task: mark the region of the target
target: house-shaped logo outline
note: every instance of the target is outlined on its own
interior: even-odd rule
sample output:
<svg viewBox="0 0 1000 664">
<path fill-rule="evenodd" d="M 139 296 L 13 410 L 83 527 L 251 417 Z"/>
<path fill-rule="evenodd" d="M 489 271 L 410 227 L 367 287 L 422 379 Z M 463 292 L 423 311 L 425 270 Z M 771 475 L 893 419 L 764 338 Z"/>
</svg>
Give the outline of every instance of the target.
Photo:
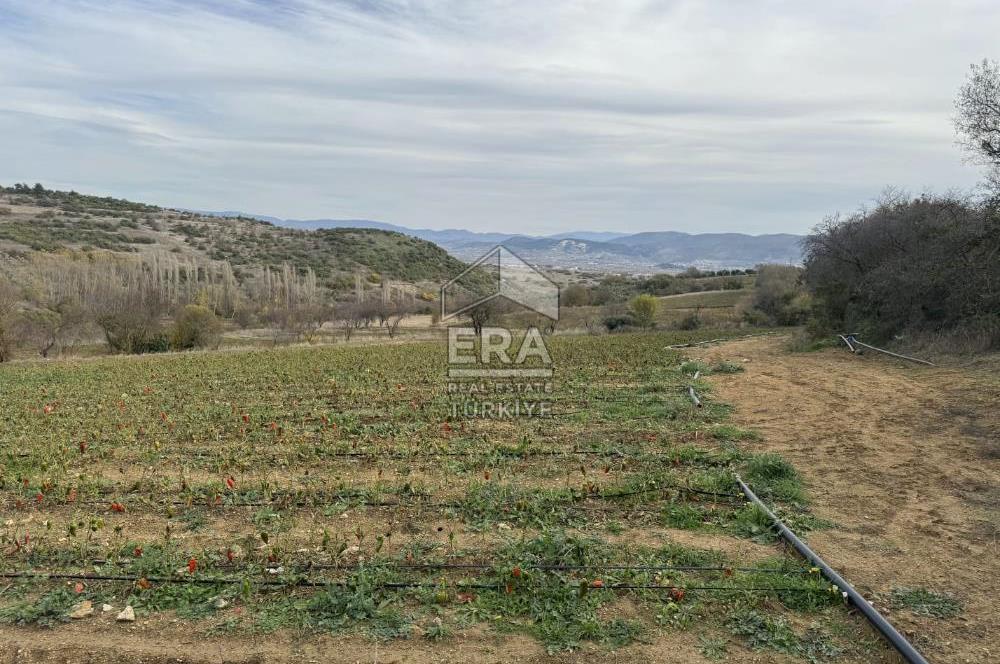
<svg viewBox="0 0 1000 664">
<path fill-rule="evenodd" d="M 464 313 L 475 307 L 497 298 L 503 297 L 525 308 L 555 321 L 559 320 L 560 287 L 541 271 L 502 244 L 497 244 L 459 274 L 441 286 L 440 290 L 441 312 L 441 321 L 448 320 Z M 448 311 L 448 289 L 469 273 L 496 258 L 496 282 L 494 292 L 465 305 L 453 311 Z M 529 284 L 530 289 L 536 291 L 531 298 L 522 289 L 517 287 L 517 280 L 504 281 L 504 253 L 513 259 L 521 269 L 526 269 L 538 277 L 534 284 Z M 539 287 L 545 292 L 538 292 Z M 511 266 L 505 269 L 510 272 Z"/>
</svg>

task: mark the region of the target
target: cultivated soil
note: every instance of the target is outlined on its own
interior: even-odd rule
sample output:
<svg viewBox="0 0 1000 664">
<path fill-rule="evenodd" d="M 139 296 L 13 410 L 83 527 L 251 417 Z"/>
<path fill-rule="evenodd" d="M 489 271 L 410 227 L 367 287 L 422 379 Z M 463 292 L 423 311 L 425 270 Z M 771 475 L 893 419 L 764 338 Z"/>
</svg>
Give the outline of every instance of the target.
<svg viewBox="0 0 1000 664">
<path fill-rule="evenodd" d="M 735 405 L 734 422 L 761 433 L 762 441 L 745 443 L 752 451 L 773 451 L 787 458 L 803 476 L 814 513 L 835 523 L 835 527 L 810 534 L 812 548 L 868 598 L 934 663 L 1000 662 L 1000 559 L 997 539 L 1000 528 L 1000 357 L 981 358 L 973 362 L 943 358 L 935 368 L 915 365 L 873 354 L 854 356 L 842 348 L 809 353 L 789 353 L 786 339 L 767 338 L 728 343 L 693 352 L 704 360 L 741 362 L 745 372 L 710 377 L 718 399 Z M 962 605 L 962 612 L 951 618 L 922 617 L 891 603 L 892 590 L 902 587 L 923 588 L 955 597 Z"/>
<path fill-rule="evenodd" d="M 809 544 L 868 597 L 935 663 L 997 662 L 998 588 L 997 534 L 1000 530 L 1000 397 L 999 358 L 960 368 L 923 368 L 833 349 L 815 353 L 789 353 L 782 338 L 768 338 L 727 343 L 691 351 L 690 356 L 741 364 L 745 372 L 707 376 L 714 392 L 705 398 L 734 405 L 732 423 L 758 431 L 762 440 L 740 442 L 751 451 L 775 451 L 790 460 L 804 477 L 814 513 L 835 525 L 809 534 Z M 211 634 L 203 627 L 163 613 L 144 616 L 132 624 L 115 624 L 113 612 L 51 629 L 0 627 L 0 664 L 31 662 L 198 662 L 393 662 L 421 664 L 433 662 L 706 662 L 698 631 L 659 631 L 618 651 L 587 643 L 579 651 L 551 656 L 537 640 L 521 635 L 474 626 L 440 642 L 417 638 L 381 643 L 355 636 L 325 636 L 287 629 L 273 634 Z M 654 545 L 671 541 L 688 546 L 718 548 L 750 560 L 777 553 L 780 548 L 710 533 L 653 529 L 621 535 L 624 541 Z M 894 588 L 922 588 L 952 596 L 962 603 L 961 613 L 951 618 L 922 617 L 890 603 Z M 753 651 L 729 639 L 727 662 L 781 663 L 805 661 L 770 651 Z M 829 661 L 846 664 L 896 661 L 876 644 Z M 858 644 L 874 637 L 859 617 L 845 623 L 843 636 Z M 626 599 L 607 608 L 616 615 L 629 618 L 638 612 Z"/>
</svg>

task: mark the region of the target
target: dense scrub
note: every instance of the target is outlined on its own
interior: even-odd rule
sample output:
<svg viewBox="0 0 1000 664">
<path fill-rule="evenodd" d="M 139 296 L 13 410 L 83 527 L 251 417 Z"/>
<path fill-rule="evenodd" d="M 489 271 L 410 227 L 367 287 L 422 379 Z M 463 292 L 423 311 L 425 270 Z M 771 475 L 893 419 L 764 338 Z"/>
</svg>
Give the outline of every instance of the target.
<svg viewBox="0 0 1000 664">
<path fill-rule="evenodd" d="M 959 333 L 972 336 L 980 348 L 1000 346 L 1000 209 L 989 203 L 976 204 L 950 196 L 924 196 L 913 198 L 898 195 L 886 198 L 869 210 L 862 210 L 846 218 L 836 216 L 828 219 L 807 238 L 805 282 L 814 295 L 815 323 L 819 330 L 860 332 L 876 340 L 885 341 L 901 335 L 936 333 Z"/>
</svg>

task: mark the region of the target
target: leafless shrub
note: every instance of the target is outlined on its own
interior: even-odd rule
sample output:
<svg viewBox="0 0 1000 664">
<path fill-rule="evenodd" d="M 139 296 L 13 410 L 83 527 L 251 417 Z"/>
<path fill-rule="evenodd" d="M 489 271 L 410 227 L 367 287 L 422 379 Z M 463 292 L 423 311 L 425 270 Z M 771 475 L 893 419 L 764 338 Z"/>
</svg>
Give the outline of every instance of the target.
<svg viewBox="0 0 1000 664">
<path fill-rule="evenodd" d="M 338 321 L 338 325 L 343 333 L 345 342 L 350 340 L 354 332 L 364 327 L 370 326 L 374 313 L 374 306 L 370 303 L 341 303 L 336 306 L 336 317 Z"/>
<path fill-rule="evenodd" d="M 416 308 L 413 304 L 403 301 L 389 303 L 385 308 L 387 312 L 385 319 L 385 324 L 390 338 L 394 338 L 398 332 L 399 327 L 403 320 L 414 313 Z"/>
<path fill-rule="evenodd" d="M 169 346 L 168 339 L 163 332 L 162 319 L 166 309 L 165 304 L 157 291 L 150 289 L 126 289 L 108 294 L 108 298 L 100 302 L 96 320 L 97 324 L 103 332 L 109 348 L 113 352 L 134 354 L 166 351 Z"/>
<path fill-rule="evenodd" d="M 62 352 L 80 342 L 93 336 L 94 323 L 89 311 L 72 302 L 65 301 L 48 308 L 36 308 L 23 310 L 19 318 L 19 337 L 23 345 L 30 346 L 46 359 L 55 351 Z"/>
<path fill-rule="evenodd" d="M 10 359 L 15 345 L 16 337 L 17 314 L 20 295 L 18 288 L 4 276 L 0 275 L 0 362 L 4 362 Z"/>
</svg>

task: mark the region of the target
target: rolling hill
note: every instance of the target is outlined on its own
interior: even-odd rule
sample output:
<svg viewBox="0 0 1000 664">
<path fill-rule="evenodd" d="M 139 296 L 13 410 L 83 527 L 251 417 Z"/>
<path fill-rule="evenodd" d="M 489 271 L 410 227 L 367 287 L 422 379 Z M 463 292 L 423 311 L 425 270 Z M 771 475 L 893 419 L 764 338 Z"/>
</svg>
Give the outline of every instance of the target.
<svg viewBox="0 0 1000 664">
<path fill-rule="evenodd" d="M 121 253 L 166 252 L 198 260 L 228 261 L 238 276 L 241 269 L 288 264 L 298 269 L 311 268 L 321 281 L 334 288 L 349 289 L 355 272 L 374 273 L 401 281 L 439 283 L 462 271 L 466 266 L 434 243 L 402 233 L 374 228 L 326 228 L 311 230 L 288 228 L 245 216 L 224 216 L 163 208 L 117 199 L 19 186 L 0 189 L 0 254 L 12 259 L 31 252 L 82 251 L 102 250 Z"/>
</svg>

